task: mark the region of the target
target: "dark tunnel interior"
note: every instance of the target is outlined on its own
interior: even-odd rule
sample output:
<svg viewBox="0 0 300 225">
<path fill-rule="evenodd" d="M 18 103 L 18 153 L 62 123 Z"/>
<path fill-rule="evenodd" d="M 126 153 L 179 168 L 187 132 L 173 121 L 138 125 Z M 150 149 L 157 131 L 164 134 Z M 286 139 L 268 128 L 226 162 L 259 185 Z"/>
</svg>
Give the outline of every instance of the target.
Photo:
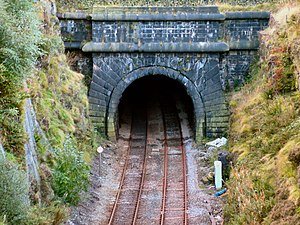
<svg viewBox="0 0 300 225">
<path fill-rule="evenodd" d="M 120 101 L 118 108 L 118 116 L 117 137 L 119 134 L 119 129 L 124 123 L 128 123 L 128 116 L 124 115 L 127 113 L 132 114 L 137 111 L 151 107 L 151 104 L 155 103 L 161 104 L 161 100 L 167 101 L 173 105 L 172 110 L 175 109 L 179 113 L 183 110 L 187 114 L 188 118 L 188 122 L 189 128 L 191 132 L 191 137 L 195 137 L 195 128 L 194 107 L 191 98 L 187 93 L 185 86 L 178 81 L 161 75 L 153 75 L 149 76 L 146 76 L 135 81 L 125 90 Z M 182 107 L 178 107 L 179 104 Z"/>
</svg>

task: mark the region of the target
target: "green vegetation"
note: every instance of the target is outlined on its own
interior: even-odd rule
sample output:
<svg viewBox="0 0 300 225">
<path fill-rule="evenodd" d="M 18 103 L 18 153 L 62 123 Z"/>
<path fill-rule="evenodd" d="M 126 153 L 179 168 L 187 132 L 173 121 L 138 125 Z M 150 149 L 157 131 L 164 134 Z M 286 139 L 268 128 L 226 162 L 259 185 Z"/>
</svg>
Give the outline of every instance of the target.
<svg viewBox="0 0 300 225">
<path fill-rule="evenodd" d="M 74 205 L 78 203 L 80 199 L 80 192 L 86 191 L 88 186 L 89 172 L 90 168 L 84 160 L 83 157 L 83 153 L 77 150 L 72 139 L 67 139 L 65 143 L 63 149 L 57 149 L 55 152 L 55 161 L 53 177 L 53 186 L 54 192 L 66 202 Z"/>
<path fill-rule="evenodd" d="M 38 121 L 45 132 L 52 146 L 56 148 L 61 148 L 67 136 L 70 135 L 76 137 L 78 140 L 79 149 L 83 151 L 88 151 L 93 145 L 93 136 L 91 127 L 87 117 L 88 111 L 87 89 L 83 83 L 83 75 L 71 71 L 66 62 L 66 56 L 62 54 L 56 54 L 46 59 L 45 65 L 40 69 L 27 81 L 36 111 Z"/>
<path fill-rule="evenodd" d="M 40 224 L 47 225 L 56 225 L 63 224 L 66 220 L 66 215 L 68 215 L 68 211 L 69 209 L 58 201 L 54 201 L 49 205 L 45 206 L 45 205 L 41 206 L 37 206 L 31 207 L 31 209 L 29 212 L 28 217 L 26 223 L 26 225 L 42 225 Z"/>
<path fill-rule="evenodd" d="M 22 100 L 27 96 L 23 89 L 24 81 L 34 67 L 38 56 L 40 55 L 39 44 L 41 40 L 41 33 L 39 29 L 40 22 L 34 9 L 32 1 L 24 0 L 17 1 L 15 0 L 0 0 L 0 84 L 0 135 L 5 148 L 13 153 L 22 154 L 23 150 L 24 136 L 22 126 L 20 120 Z"/>
<path fill-rule="evenodd" d="M 300 40 L 299 17 L 300 7 L 296 3 L 291 10 L 281 9 L 273 16 L 277 23 L 264 32 L 261 59 L 252 69 L 253 79 L 239 92 L 232 95 L 231 106 L 232 113 L 230 133 L 230 149 L 239 155 L 229 183 L 228 201 L 225 208 L 225 215 L 228 224 L 299 224 L 300 218 L 300 176 L 299 172 L 300 138 L 299 134 L 300 124 L 300 94 L 297 88 L 299 57 L 299 49 L 298 44 Z"/>
<path fill-rule="evenodd" d="M 55 21 L 52 15 L 42 15 L 41 19 L 44 23 L 43 40 L 41 47 L 43 54 L 39 61 L 39 66 L 31 76 L 27 80 L 29 92 L 35 108 L 37 119 L 47 138 L 54 152 L 42 143 L 39 136 L 37 135 L 39 158 L 41 165 L 40 171 L 42 182 L 41 194 L 43 207 L 35 207 L 33 212 L 42 212 L 43 217 L 39 216 L 42 214 L 31 213 L 30 222 L 34 224 L 44 220 L 49 224 L 58 224 L 66 219 L 68 212 L 63 204 L 75 204 L 79 201 L 81 192 L 87 189 L 89 177 L 89 165 L 93 156 L 92 151 L 96 146 L 94 132 L 88 118 L 88 110 L 87 87 L 83 84 L 84 76 L 71 70 L 67 63 L 67 59 L 63 52 L 63 42 L 59 36 L 58 27 L 53 25 Z"/>
<path fill-rule="evenodd" d="M 56 1 L 56 2 L 59 9 L 63 9 L 65 11 L 69 11 L 78 10 L 78 9 L 90 11 L 94 4 L 95 4 L 95 0 L 63 0 L 60 0 Z"/>
<path fill-rule="evenodd" d="M 68 65 L 66 56 L 63 53 L 63 44 L 61 39 L 56 40 L 55 36 L 56 28 L 52 30 L 47 30 L 43 32 L 44 40 L 47 40 L 43 46 L 44 55 L 40 62 L 42 66 L 36 70 L 33 74 L 27 81 L 30 95 L 33 101 L 37 118 L 51 145 L 55 149 L 54 153 L 50 150 L 39 141 L 38 143 L 39 159 L 43 164 L 43 170 L 40 171 L 44 185 L 41 195 L 44 201 L 48 203 L 50 208 L 56 208 L 51 205 L 52 197 L 52 187 L 55 195 L 54 199 L 58 199 L 64 203 L 76 204 L 79 201 L 81 192 L 87 189 L 89 176 L 89 164 L 93 156 L 92 151 L 95 147 L 95 136 L 91 125 L 88 119 L 88 110 L 87 87 L 83 84 L 84 76 L 71 70 Z M 57 212 L 52 210 L 48 214 Z M 46 171 L 52 171 L 50 174 Z M 65 211 L 57 213 L 61 214 Z"/>
<path fill-rule="evenodd" d="M 29 185 L 27 181 L 26 175 L 23 171 L 19 170 L 18 166 L 8 161 L 4 160 L 0 158 L 0 194 L 1 198 L 0 205 L 0 221 L 6 222 L 8 224 L 23 224 L 26 220 L 27 216 L 27 212 L 29 205 L 28 190 L 29 192 Z"/>
<path fill-rule="evenodd" d="M 64 51 L 63 43 L 59 35 L 55 15 L 51 15 L 51 3 L 47 0 L 42 0 L 35 4 L 30 0 L 0 0 L 0 137 L 7 154 L 6 160 L 0 161 L 0 224 L 62 224 L 69 213 L 68 204 L 76 204 L 79 200 L 81 192 L 87 189 L 89 176 L 89 165 L 93 156 L 92 151 L 95 147 L 95 135 L 87 115 L 88 109 L 87 88 L 84 84 L 82 75 L 70 70 Z M 38 150 L 39 171 L 41 179 L 40 189 L 35 185 L 27 185 L 28 179 L 24 171 L 24 144 L 27 138 L 23 128 L 23 100 L 29 96 L 32 100 L 36 112 L 37 120 L 50 143 L 45 143 L 39 132 L 35 134 Z"/>
<path fill-rule="evenodd" d="M 97 0 L 57 0 L 58 8 L 62 11 L 71 11 L 80 9 L 81 10 L 92 11 L 93 6 L 159 6 L 163 7 L 170 6 L 172 7 L 177 6 L 195 6 L 212 5 L 216 5 L 220 6 L 221 11 L 237 11 L 260 10 L 267 10 L 276 8 L 276 3 L 281 4 L 290 2 L 291 4 L 294 0 L 187 0 L 189 1 L 183 0 L 162 1 L 160 0 L 107 0 L 103 1 Z"/>
</svg>

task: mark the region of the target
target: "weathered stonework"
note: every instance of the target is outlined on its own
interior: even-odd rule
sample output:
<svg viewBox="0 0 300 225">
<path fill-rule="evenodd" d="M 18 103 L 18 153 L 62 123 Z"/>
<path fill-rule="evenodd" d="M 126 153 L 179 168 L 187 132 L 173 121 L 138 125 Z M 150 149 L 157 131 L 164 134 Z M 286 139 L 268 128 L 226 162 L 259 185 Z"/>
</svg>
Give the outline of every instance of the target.
<svg viewBox="0 0 300 225">
<path fill-rule="evenodd" d="M 217 7 L 179 7 L 175 8 L 141 7 L 120 8 L 116 7 L 97 8 L 98 13 L 91 15 L 69 13 L 60 15 L 61 29 L 66 48 L 71 49 L 80 49 L 88 55 L 92 53 L 93 65 L 93 73 L 89 91 L 90 115 L 94 123 L 100 131 L 112 138 L 116 138 L 117 114 L 119 101 L 126 88 L 134 81 L 145 76 L 163 75 L 176 80 L 186 87 L 187 94 L 191 97 L 194 107 L 196 138 L 198 140 L 205 136 L 212 137 L 223 135 L 228 127 L 229 113 L 224 93 L 225 89 L 230 89 L 243 83 L 251 62 L 259 46 L 258 37 L 258 32 L 268 26 L 269 13 L 263 12 L 228 13 L 220 14 Z"/>
</svg>

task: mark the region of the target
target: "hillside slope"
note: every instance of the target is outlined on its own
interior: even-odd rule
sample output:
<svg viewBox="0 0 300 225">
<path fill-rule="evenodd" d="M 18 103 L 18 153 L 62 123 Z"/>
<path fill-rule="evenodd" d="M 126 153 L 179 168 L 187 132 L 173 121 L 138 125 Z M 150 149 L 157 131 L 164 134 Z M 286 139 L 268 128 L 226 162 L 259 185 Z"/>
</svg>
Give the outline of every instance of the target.
<svg viewBox="0 0 300 225">
<path fill-rule="evenodd" d="M 89 172 L 95 146 L 95 134 L 88 117 L 88 109 L 87 88 L 83 82 L 84 76 L 71 70 L 68 64 L 68 60 L 64 52 L 64 46 L 60 36 L 55 4 L 49 0 L 41 0 L 34 3 L 30 0 L 0 0 L 0 151 L 0 224 L 62 224 L 68 216 L 70 205 L 77 204 L 80 198 L 80 193 L 87 189 L 89 182 Z"/>
<path fill-rule="evenodd" d="M 231 108 L 232 114 L 230 132 L 230 149 L 238 155 L 229 183 L 228 201 L 225 210 L 227 224 L 278 224 L 295 225 L 300 224 L 300 94 L 299 90 L 300 30 L 300 6 L 298 2 L 292 5 L 288 5 L 273 15 L 270 28 L 263 32 L 262 37 L 261 58 L 252 68 L 252 80 L 238 92 L 231 97 Z"/>
</svg>

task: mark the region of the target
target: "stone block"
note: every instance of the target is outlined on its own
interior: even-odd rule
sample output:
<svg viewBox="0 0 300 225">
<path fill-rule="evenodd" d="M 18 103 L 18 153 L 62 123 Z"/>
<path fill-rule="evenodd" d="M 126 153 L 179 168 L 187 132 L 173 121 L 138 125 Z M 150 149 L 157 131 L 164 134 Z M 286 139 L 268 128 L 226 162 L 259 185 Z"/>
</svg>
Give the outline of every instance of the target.
<svg viewBox="0 0 300 225">
<path fill-rule="evenodd" d="M 195 106 L 196 124 L 196 139 L 198 140 L 203 137 L 205 133 L 209 136 L 217 136 L 223 134 L 226 130 L 225 126 L 228 122 L 229 113 L 223 91 L 229 86 L 233 87 L 242 84 L 258 46 L 258 32 L 268 26 L 269 12 L 239 12 L 220 14 L 217 7 L 173 7 L 159 8 L 140 7 L 122 8 L 114 7 L 104 8 L 100 7 L 98 13 L 91 15 L 80 13 L 67 13 L 59 15 L 62 36 L 67 48 L 80 48 L 84 52 L 88 52 L 92 74 L 92 79 L 89 90 L 90 114 L 100 130 L 107 133 L 110 137 L 115 137 L 115 120 L 114 115 L 123 92 L 131 83 L 142 77 L 150 75 L 163 75 L 182 83 L 191 97 Z M 110 118 L 105 121 L 105 113 L 108 109 Z M 203 120 L 205 113 L 207 118 L 207 128 Z M 85 43 L 82 48 L 83 40 Z"/>
</svg>

